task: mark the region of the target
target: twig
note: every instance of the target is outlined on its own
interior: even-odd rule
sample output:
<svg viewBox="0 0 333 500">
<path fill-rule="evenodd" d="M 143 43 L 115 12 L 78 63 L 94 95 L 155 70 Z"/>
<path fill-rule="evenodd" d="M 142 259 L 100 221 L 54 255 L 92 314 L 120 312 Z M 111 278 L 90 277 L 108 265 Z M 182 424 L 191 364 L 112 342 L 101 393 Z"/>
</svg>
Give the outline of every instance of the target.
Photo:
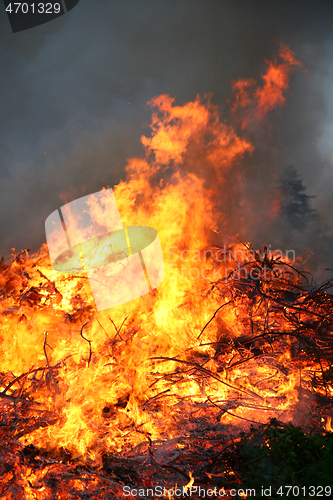
<svg viewBox="0 0 333 500">
<path fill-rule="evenodd" d="M 36 405 L 40 405 L 40 403 L 28 400 L 19 396 L 15 396 L 4 394 L 4 390 L 3 392 L 0 392 L 0 398 L 6 399 L 13 402 L 15 404 L 19 401 L 29 404 Z"/>
<path fill-rule="evenodd" d="M 239 392 L 252 396 L 254 396 L 262 400 L 265 400 L 261 396 L 251 391 L 247 391 L 243 389 L 233 386 L 229 384 L 213 373 L 209 370 L 193 362 L 182 360 L 175 358 L 171 358 L 160 356 L 162 357 L 154 357 L 150 359 L 156 359 L 166 361 L 174 361 L 188 365 L 193 367 L 201 371 L 210 376 L 216 380 L 229 387 Z"/>
<path fill-rule="evenodd" d="M 226 409 L 222 407 L 222 408 L 210 399 L 209 395 L 207 398 L 210 403 L 214 406 L 218 408 L 222 411 L 224 415 L 226 413 L 234 417 L 247 421 L 257 424 L 259 424 L 258 422 L 248 419 L 244 417 L 239 416 L 232 413 Z"/>
<path fill-rule="evenodd" d="M 104 327 L 102 325 L 98 318 L 96 318 L 98 323 L 106 335 L 109 340 L 110 340 L 110 338 Z"/>
<path fill-rule="evenodd" d="M 52 349 L 48 344 L 47 341 L 48 332 L 46 330 L 45 334 L 44 347 L 43 345 L 45 357 L 46 359 L 47 367 L 49 370 L 48 374 L 46 375 L 46 379 L 49 378 L 51 382 L 54 387 L 55 390 L 58 394 L 59 390 L 58 387 L 58 383 L 56 379 L 53 374 L 53 369 L 50 367 L 48 358 L 46 350 L 46 346 L 50 347 Z"/>
<path fill-rule="evenodd" d="M 85 326 L 90 322 L 88 320 L 82 327 L 80 333 L 80 334 L 83 339 L 89 343 L 89 351 L 88 368 L 90 363 L 92 355 L 91 343 L 92 341 L 88 339 L 83 336 L 83 330 Z"/>
<path fill-rule="evenodd" d="M 228 302 L 224 304 L 223 304 L 215 311 L 213 315 L 210 319 L 205 325 L 197 338 L 198 340 L 206 328 L 211 322 L 215 317 L 216 315 L 219 311 L 220 310 L 227 305 L 234 302 L 234 300 L 232 300 Z"/>
</svg>

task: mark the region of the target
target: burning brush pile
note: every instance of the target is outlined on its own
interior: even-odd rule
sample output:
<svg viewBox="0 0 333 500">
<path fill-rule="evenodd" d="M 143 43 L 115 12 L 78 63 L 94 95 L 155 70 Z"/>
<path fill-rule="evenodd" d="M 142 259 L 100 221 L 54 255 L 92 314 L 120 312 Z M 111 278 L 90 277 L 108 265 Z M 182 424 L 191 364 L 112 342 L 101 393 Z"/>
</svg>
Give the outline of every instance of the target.
<svg viewBox="0 0 333 500">
<path fill-rule="evenodd" d="M 0 322 L 1 350 L 0 435 L 1 499 L 108 499 L 128 497 L 155 498 L 207 497 L 242 498 L 261 496 L 282 498 L 286 491 L 268 491 L 272 485 L 294 484 L 302 498 L 331 495 L 332 442 L 331 425 L 333 394 L 333 298 L 328 292 L 331 282 L 311 287 L 307 273 L 299 272 L 289 258 L 266 248 L 259 252 L 235 239 L 227 250 L 214 242 L 223 227 L 223 212 L 217 210 L 219 191 L 230 168 L 254 150 L 250 140 L 239 137 L 232 126 L 220 121 L 216 106 L 198 99 L 183 106 L 175 106 L 172 98 L 162 95 L 150 103 L 158 109 L 153 115 L 151 138 L 142 137 L 147 157 L 128 160 L 127 179 L 113 189 L 124 226 L 146 224 L 157 230 L 164 255 L 166 275 L 160 287 L 127 304 L 97 312 L 86 274 L 62 274 L 52 269 L 46 246 L 30 258 L 27 252 L 15 253 L 9 262 L 2 261 L 0 271 Z M 291 69 L 300 65 L 288 48 L 281 45 L 278 60 L 269 63 L 263 86 L 249 90 L 256 82 L 243 80 L 234 84 L 235 106 L 242 128 L 283 102 Z"/>
</svg>

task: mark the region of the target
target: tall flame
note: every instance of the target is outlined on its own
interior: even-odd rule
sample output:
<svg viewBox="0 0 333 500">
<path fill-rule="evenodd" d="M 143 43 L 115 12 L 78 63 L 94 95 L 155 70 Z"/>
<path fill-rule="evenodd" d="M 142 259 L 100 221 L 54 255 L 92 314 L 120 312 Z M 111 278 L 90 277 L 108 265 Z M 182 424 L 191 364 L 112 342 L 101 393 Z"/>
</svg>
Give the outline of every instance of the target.
<svg viewBox="0 0 333 500">
<path fill-rule="evenodd" d="M 277 57 L 272 61 L 266 61 L 267 67 L 266 73 L 262 75 L 263 85 L 254 89 L 251 96 L 248 90 L 256 85 L 255 79 L 241 79 L 233 83 L 234 99 L 232 110 L 236 116 L 238 111 L 243 110 L 241 117 L 242 127 L 245 128 L 249 122 L 256 118 L 260 120 L 270 111 L 276 107 L 284 104 L 286 99 L 285 93 L 288 88 L 291 73 L 297 68 L 304 69 L 303 64 L 295 58 L 293 53 L 288 46 L 280 43 L 278 55 L 283 62 L 278 62 Z"/>
</svg>

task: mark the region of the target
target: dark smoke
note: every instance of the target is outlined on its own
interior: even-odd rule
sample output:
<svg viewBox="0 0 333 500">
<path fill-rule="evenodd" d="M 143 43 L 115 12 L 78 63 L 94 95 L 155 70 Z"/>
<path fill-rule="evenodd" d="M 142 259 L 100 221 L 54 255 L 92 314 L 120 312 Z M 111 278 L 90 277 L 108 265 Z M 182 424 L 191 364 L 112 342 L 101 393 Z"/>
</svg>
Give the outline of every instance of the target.
<svg viewBox="0 0 333 500">
<path fill-rule="evenodd" d="M 230 177 L 228 182 L 233 189 L 229 202 L 230 229 L 257 245 L 270 243 L 274 246 L 294 246 L 298 253 L 307 247 L 320 254 L 320 266 L 329 268 L 331 259 L 330 218 L 333 207 L 331 192 L 333 186 L 332 159 L 333 102 L 330 89 L 333 66 L 332 22 L 333 2 L 273 1 L 213 1 L 183 0 L 135 1 L 82 0 L 71 12 L 55 21 L 21 33 L 12 34 L 3 9 L 0 27 L 1 107 L 0 253 L 9 256 L 11 247 L 37 249 L 45 240 L 44 219 L 63 203 L 64 196 L 69 200 L 119 182 L 124 176 L 124 166 L 128 157 L 144 154 L 139 138 L 143 134 L 148 135 L 151 111 L 145 102 L 163 92 L 175 97 L 177 105 L 193 100 L 197 94 L 213 93 L 212 102 L 220 106 L 222 116 L 230 118 L 228 101 L 231 97 L 230 81 L 240 78 L 254 78 L 260 84 L 260 76 L 265 70 L 265 60 L 276 54 L 279 40 L 288 45 L 307 68 L 307 74 L 296 71 L 292 77 L 286 105 L 270 113 L 262 127 L 251 138 L 257 151 L 239 166 L 241 180 Z M 281 192 L 281 211 L 272 222 L 267 213 L 276 192 Z M 298 177 L 293 170 L 283 170 L 289 165 L 295 165 Z"/>
</svg>

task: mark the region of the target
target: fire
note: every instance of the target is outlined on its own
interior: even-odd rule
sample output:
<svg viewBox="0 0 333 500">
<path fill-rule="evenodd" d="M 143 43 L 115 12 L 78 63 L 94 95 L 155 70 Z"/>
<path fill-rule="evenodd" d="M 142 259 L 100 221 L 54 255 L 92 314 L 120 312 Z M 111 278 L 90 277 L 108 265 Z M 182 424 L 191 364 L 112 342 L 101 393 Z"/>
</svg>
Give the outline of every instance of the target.
<svg viewBox="0 0 333 500">
<path fill-rule="evenodd" d="M 271 110 L 278 105 L 283 105 L 286 99 L 284 93 L 288 87 L 289 83 L 289 76 L 295 67 L 302 67 L 302 63 L 295 59 L 293 52 L 288 47 L 283 44 L 280 44 L 279 55 L 283 62 L 279 64 L 276 61 L 268 63 L 267 73 L 262 76 L 264 83 L 263 87 L 256 90 L 255 97 L 257 104 L 257 108 L 256 112 L 258 117 L 261 118 L 270 110 Z"/>
<path fill-rule="evenodd" d="M 96 311 L 86 274 L 62 274 L 52 269 L 45 244 L 35 256 L 13 253 L 13 262 L 1 266 L 1 402 L 5 407 L 14 403 L 24 405 L 32 423 L 15 436 L 21 445 L 44 448 L 61 463 L 71 458 L 105 466 L 114 455 L 148 446 L 152 464 L 165 460 L 164 455 L 154 459 L 153 443 L 165 443 L 192 434 L 199 422 L 216 422 L 216 428 L 245 429 L 253 422 L 261 422 L 275 416 L 287 421 L 298 415 L 299 393 L 303 387 L 310 392 L 313 373 L 327 368 L 323 360 L 321 368 L 305 356 L 301 385 L 299 364 L 294 355 L 295 350 L 301 350 L 293 336 L 293 318 L 297 313 L 304 323 L 313 321 L 317 305 L 309 300 L 305 310 L 302 304 L 302 296 L 297 290 L 300 278 L 289 266 L 289 260 L 265 249 L 263 254 L 255 253 L 250 245 L 234 240 L 226 260 L 216 240 L 223 214 L 218 211 L 216 200 L 225 175 L 239 159 L 252 153 L 254 147 L 248 138 L 239 136 L 235 127 L 220 119 L 218 108 L 207 99 L 197 99 L 180 107 L 171 96 L 161 95 L 148 103 L 157 110 L 152 115 L 151 137 L 141 137 L 146 158 L 130 158 L 126 166 L 127 179 L 114 188 L 114 192 L 123 224 L 127 226 L 140 224 L 156 228 L 161 242 L 166 266 L 166 278 L 157 289 L 131 302 L 106 311 Z M 242 80 L 233 85 L 237 96 L 237 108 L 246 108 L 255 103 L 255 116 L 260 118 L 274 107 L 283 104 L 291 70 L 301 66 L 288 47 L 281 45 L 279 53 L 282 63 L 269 62 L 262 89 L 258 88 L 250 99 L 246 91 L 255 82 Z M 263 337 L 268 330 L 277 337 L 281 324 L 290 335 L 290 343 Z M 31 479 L 30 499 L 43 490 L 41 473 Z M 95 215 L 101 226 L 109 215 L 105 210 Z M 187 443 L 180 440 L 176 448 L 185 454 Z M 277 356 L 274 360 L 270 353 L 272 341 L 276 344 Z M 194 481 L 191 471 L 188 489 Z"/>
<path fill-rule="evenodd" d="M 189 490 L 190 490 L 194 483 L 194 480 L 192 471 L 189 472 L 190 481 L 185 485 L 184 489 L 187 494 L 188 489 Z"/>
<path fill-rule="evenodd" d="M 266 61 L 267 67 L 266 73 L 262 75 L 263 84 L 262 87 L 258 87 L 253 91 L 251 97 L 249 94 L 249 88 L 254 87 L 257 82 L 253 79 L 241 79 L 233 83 L 234 99 L 232 110 L 236 116 L 238 112 L 243 110 L 241 120 L 243 129 L 255 118 L 262 119 L 266 114 L 277 106 L 281 106 L 285 103 L 286 99 L 285 93 L 288 88 L 291 73 L 297 68 L 304 69 L 303 64 L 295 58 L 293 53 L 288 46 L 280 43 L 278 55 L 283 62 L 278 62 L 277 58 L 272 61 Z M 244 116 L 244 110 L 248 111 Z"/>
<path fill-rule="evenodd" d="M 153 152 L 157 166 L 165 166 L 174 161 L 178 168 L 183 166 L 187 157 L 187 166 L 198 175 L 207 179 L 207 171 L 203 173 L 202 168 L 195 170 L 195 163 L 202 160 L 204 154 L 209 171 L 215 171 L 219 179 L 225 170 L 231 168 L 235 161 L 246 153 L 251 153 L 254 147 L 246 139 L 238 137 L 232 126 L 220 121 L 217 107 L 208 102 L 204 104 L 198 95 L 195 101 L 181 106 L 173 106 L 174 100 L 165 94 L 149 101 L 150 106 L 156 107 L 158 111 L 153 114 L 151 129 L 154 135 L 150 138 L 142 137 L 141 141 L 146 148 L 148 155 Z M 194 157 L 188 159 L 189 155 Z"/>
</svg>

